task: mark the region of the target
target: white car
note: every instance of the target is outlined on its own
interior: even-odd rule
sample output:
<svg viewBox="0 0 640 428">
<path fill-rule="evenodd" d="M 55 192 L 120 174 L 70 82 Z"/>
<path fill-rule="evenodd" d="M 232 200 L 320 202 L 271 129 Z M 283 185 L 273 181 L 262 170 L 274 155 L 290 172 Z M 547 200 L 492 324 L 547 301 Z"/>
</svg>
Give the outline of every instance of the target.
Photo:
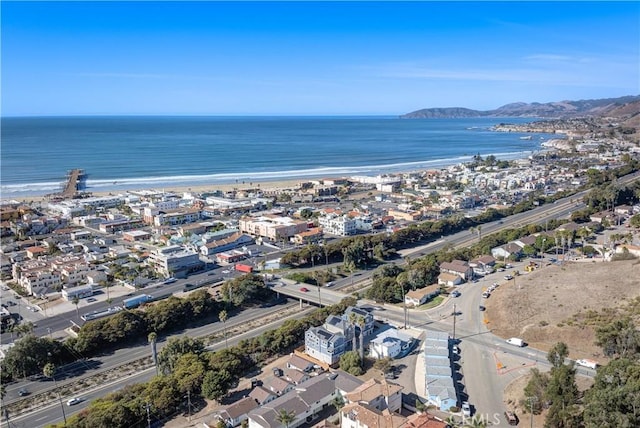
<svg viewBox="0 0 640 428">
<path fill-rule="evenodd" d="M 471 415 L 471 409 L 469 404 L 467 401 L 463 401 L 461 409 L 462 409 L 463 416 L 468 417 L 472 416 Z"/>
<path fill-rule="evenodd" d="M 76 397 L 73 397 L 67 401 L 67 405 L 70 406 L 72 406 L 77 404 L 81 402 L 82 400 Z"/>
</svg>

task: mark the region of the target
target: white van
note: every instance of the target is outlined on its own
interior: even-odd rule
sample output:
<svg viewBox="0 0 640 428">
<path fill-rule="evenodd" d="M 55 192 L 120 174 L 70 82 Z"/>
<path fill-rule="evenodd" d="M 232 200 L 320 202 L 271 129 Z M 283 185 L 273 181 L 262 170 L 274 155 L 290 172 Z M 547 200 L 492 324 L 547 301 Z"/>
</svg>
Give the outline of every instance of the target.
<svg viewBox="0 0 640 428">
<path fill-rule="evenodd" d="M 576 364 L 580 366 L 589 368 L 593 369 L 597 369 L 597 368 L 599 364 L 595 361 L 587 359 L 578 359 L 577 361 L 576 359 Z"/>
<path fill-rule="evenodd" d="M 506 342 L 512 345 L 520 347 L 524 347 L 525 346 L 525 342 L 522 339 L 513 337 L 515 338 L 510 338 L 506 340 Z"/>
</svg>

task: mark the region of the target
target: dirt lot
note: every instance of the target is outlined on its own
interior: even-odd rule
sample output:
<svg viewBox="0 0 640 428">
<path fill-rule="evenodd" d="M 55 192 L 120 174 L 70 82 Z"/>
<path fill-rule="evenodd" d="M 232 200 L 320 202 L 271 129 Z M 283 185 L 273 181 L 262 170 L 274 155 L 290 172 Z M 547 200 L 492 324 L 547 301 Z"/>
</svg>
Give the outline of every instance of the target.
<svg viewBox="0 0 640 428">
<path fill-rule="evenodd" d="M 493 293 L 486 303 L 489 326 L 494 334 L 505 338 L 512 337 L 521 337 L 534 348 L 547 350 L 557 342 L 562 341 L 569 346 L 571 358 L 594 358 L 603 363 L 607 361 L 601 354 L 601 349 L 594 344 L 595 339 L 594 328 L 571 320 L 572 316 L 592 310 L 598 311 L 602 308 L 611 308 L 621 306 L 640 295 L 640 261 L 636 260 L 609 262 L 569 262 L 562 265 L 549 264 L 530 273 L 524 273 L 502 284 Z"/>
<path fill-rule="evenodd" d="M 502 337 L 521 337 L 533 347 L 546 350 L 561 340 L 569 346 L 571 358 L 593 358 L 604 364 L 608 361 L 601 353 L 601 349 L 594 344 L 595 339 L 594 328 L 577 321 L 573 316 L 579 313 L 584 314 L 588 311 L 619 307 L 640 295 L 640 260 L 611 262 L 574 262 L 561 265 L 550 264 L 530 273 L 525 273 L 503 284 L 495 290 L 486 303 L 489 325 L 494 333 Z M 530 424 L 530 415 L 519 403 L 523 395 L 523 390 L 529 379 L 529 375 L 516 378 L 504 391 L 505 407 L 515 412 L 521 420 L 521 424 Z M 592 383 L 592 379 L 578 376 L 576 380 L 579 389 L 583 391 L 588 389 Z M 545 411 L 542 415 L 534 416 L 533 426 L 540 427 L 544 425 Z"/>
</svg>

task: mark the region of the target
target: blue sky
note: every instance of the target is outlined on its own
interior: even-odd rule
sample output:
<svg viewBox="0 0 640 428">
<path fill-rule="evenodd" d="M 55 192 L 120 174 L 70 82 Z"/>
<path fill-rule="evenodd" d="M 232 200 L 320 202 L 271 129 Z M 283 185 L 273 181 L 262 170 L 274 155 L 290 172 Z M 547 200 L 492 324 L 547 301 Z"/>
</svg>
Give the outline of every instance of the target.
<svg viewBox="0 0 640 428">
<path fill-rule="evenodd" d="M 614 97 L 640 94 L 640 2 L 632 2 L 270 2 L 19 2 L 1 1 L 1 63 L 2 115 L 173 114 L 252 115 L 401 114 L 422 108 L 456 106 L 490 110 L 511 102 L 541 102 Z"/>
</svg>

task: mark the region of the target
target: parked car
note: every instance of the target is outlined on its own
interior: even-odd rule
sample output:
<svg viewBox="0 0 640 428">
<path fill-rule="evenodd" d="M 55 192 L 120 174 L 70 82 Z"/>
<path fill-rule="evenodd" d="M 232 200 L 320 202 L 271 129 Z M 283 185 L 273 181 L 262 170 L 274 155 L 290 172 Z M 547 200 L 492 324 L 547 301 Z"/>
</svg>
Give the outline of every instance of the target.
<svg viewBox="0 0 640 428">
<path fill-rule="evenodd" d="M 467 401 L 463 401 L 461 409 L 462 409 L 463 416 L 468 417 L 472 416 L 471 415 L 471 409 L 469 404 Z"/>
<path fill-rule="evenodd" d="M 97 301 L 97 299 L 92 297 L 91 297 L 87 299 L 87 302 L 93 302 Z"/>
<path fill-rule="evenodd" d="M 506 275 L 505 274 L 504 279 L 508 281 L 513 279 L 513 276 L 511 275 Z"/>
<path fill-rule="evenodd" d="M 480 311 L 485 311 L 486 309 L 486 307 L 482 305 L 480 305 L 479 308 Z"/>
</svg>

